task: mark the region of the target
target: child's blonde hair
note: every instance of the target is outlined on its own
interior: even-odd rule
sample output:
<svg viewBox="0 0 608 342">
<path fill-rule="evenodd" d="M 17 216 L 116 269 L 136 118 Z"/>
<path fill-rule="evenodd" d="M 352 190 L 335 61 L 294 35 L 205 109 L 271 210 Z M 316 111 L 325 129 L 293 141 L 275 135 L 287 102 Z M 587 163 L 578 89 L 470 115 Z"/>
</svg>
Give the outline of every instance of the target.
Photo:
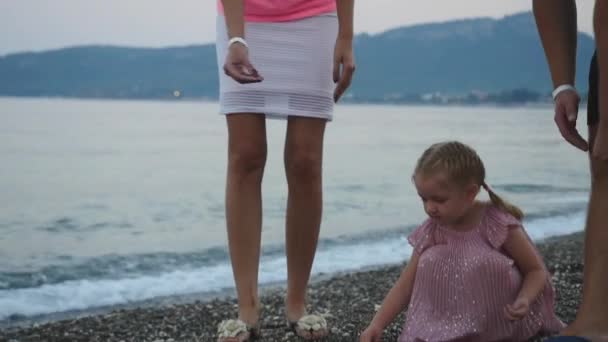
<svg viewBox="0 0 608 342">
<path fill-rule="evenodd" d="M 520 220 L 524 217 L 522 210 L 498 196 L 485 182 L 485 168 L 481 159 L 475 150 L 467 145 L 457 141 L 447 141 L 431 145 L 421 156 L 418 160 L 414 174 L 429 175 L 436 172 L 444 172 L 450 181 L 460 185 L 464 186 L 472 182 L 477 184 L 484 188 L 488 193 L 492 203 L 499 208 L 509 213 Z"/>
</svg>

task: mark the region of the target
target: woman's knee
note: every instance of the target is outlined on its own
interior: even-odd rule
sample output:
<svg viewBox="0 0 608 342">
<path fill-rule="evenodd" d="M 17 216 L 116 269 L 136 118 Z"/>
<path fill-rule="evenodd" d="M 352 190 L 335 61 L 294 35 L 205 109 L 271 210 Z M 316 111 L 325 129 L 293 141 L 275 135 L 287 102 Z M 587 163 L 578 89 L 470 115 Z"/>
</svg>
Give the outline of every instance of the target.
<svg viewBox="0 0 608 342">
<path fill-rule="evenodd" d="M 303 144 L 296 144 L 286 152 L 285 161 L 286 172 L 287 172 L 289 181 L 304 182 L 309 183 L 318 181 L 321 177 L 322 159 L 322 149 Z"/>
<path fill-rule="evenodd" d="M 229 168 L 231 172 L 244 176 L 253 175 L 261 175 L 264 169 L 267 157 L 267 149 L 265 145 L 257 146 L 248 142 L 238 144 L 234 144 L 230 147 L 228 159 L 229 159 Z"/>
</svg>

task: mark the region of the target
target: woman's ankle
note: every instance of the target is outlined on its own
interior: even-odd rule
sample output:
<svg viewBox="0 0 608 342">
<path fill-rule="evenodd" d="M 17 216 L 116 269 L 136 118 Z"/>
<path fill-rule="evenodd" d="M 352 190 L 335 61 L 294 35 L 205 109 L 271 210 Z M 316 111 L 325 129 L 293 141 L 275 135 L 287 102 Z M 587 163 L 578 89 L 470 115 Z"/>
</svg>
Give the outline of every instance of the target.
<svg viewBox="0 0 608 342">
<path fill-rule="evenodd" d="M 239 319 L 246 323 L 250 326 L 254 326 L 258 323 L 260 316 L 260 307 L 259 301 L 253 301 L 245 305 L 239 303 Z"/>
<path fill-rule="evenodd" d="M 291 322 L 296 321 L 306 314 L 306 304 L 304 300 L 295 300 L 286 298 L 285 305 L 285 311 L 287 319 Z"/>
</svg>

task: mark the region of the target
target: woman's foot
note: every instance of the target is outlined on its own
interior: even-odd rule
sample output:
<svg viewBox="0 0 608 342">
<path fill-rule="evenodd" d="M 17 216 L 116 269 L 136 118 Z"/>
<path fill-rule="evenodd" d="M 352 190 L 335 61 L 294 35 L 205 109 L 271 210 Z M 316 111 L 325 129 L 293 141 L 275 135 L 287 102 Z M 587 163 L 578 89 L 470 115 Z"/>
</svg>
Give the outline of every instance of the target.
<svg viewBox="0 0 608 342">
<path fill-rule="evenodd" d="M 328 336 L 329 332 L 327 322 L 323 316 L 315 314 L 308 314 L 310 315 L 305 315 L 296 320 L 288 320 L 288 328 L 292 331 L 297 335 L 306 340 L 316 340 Z"/>
<path fill-rule="evenodd" d="M 232 319 L 221 321 L 221 323 L 218 326 L 218 337 L 217 342 L 245 342 L 250 341 L 260 336 L 260 332 L 259 327 L 255 326 L 251 326 L 239 319 L 236 320 Z"/>
<path fill-rule="evenodd" d="M 250 301 L 251 305 L 245 305 L 245 303 L 239 303 L 239 310 L 238 319 L 227 319 L 222 321 L 218 326 L 218 342 L 241 342 L 250 341 L 260 336 L 259 319 L 260 305 L 258 299 Z"/>
</svg>

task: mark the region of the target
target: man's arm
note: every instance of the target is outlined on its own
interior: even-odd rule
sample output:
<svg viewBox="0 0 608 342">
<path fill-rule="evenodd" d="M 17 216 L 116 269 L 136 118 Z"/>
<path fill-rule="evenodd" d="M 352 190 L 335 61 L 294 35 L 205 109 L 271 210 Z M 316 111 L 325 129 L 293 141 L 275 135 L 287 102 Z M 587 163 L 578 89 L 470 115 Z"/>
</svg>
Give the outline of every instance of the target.
<svg viewBox="0 0 608 342">
<path fill-rule="evenodd" d="M 576 5 L 574 0 L 533 0 L 533 7 L 534 13 L 536 20 L 537 26 L 549 66 L 553 82 L 554 88 L 564 84 L 574 85 L 575 79 L 577 36 L 577 12 Z"/>
<path fill-rule="evenodd" d="M 604 123 L 608 125 L 608 98 L 608 62 L 608 34 L 608 1 L 604 0 L 597 0 L 595 5 L 594 24 L 596 42 L 597 48 L 599 68 L 599 103 L 600 123 Z"/>
<path fill-rule="evenodd" d="M 555 113 L 555 122 L 564 139 L 582 151 L 587 151 L 589 146 L 576 129 L 576 123 L 580 98 L 574 87 L 575 83 L 577 36 L 576 5 L 574 0 L 533 0 L 534 12 L 538 29 L 548 62 L 554 87 Z"/>
</svg>

